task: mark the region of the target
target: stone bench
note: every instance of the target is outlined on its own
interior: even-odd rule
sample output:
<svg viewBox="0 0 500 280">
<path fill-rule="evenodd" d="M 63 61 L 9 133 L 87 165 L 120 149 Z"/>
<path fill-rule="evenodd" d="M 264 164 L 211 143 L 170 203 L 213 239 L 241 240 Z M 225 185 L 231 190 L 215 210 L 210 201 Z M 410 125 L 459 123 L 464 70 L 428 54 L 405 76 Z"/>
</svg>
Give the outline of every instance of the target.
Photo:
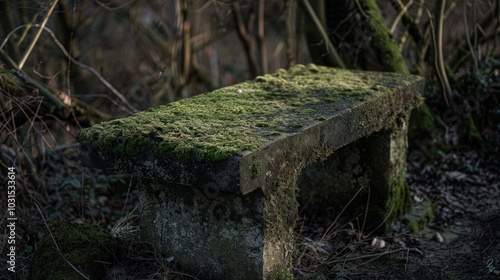
<svg viewBox="0 0 500 280">
<path fill-rule="evenodd" d="M 293 230 L 298 217 L 298 178 L 303 168 L 335 156 L 340 148 L 351 143 L 361 143 L 357 160 L 367 178 L 366 182 L 382 211 L 378 212 L 381 222 L 408 209 L 401 197 L 406 197 L 405 173 L 406 131 L 411 109 L 421 102 L 419 91 L 424 90 L 422 77 L 382 73 L 343 70 L 312 65 L 300 65 L 246 82 L 141 112 L 129 117 L 96 125 L 78 132 L 83 166 L 136 175 L 141 193 L 141 238 L 156 245 L 166 256 L 173 256 L 182 269 L 204 279 L 293 279 L 292 256 L 294 245 Z M 311 181 L 331 176 L 327 164 L 323 171 L 311 172 Z M 334 196 L 328 187 L 318 185 L 320 200 Z"/>
</svg>

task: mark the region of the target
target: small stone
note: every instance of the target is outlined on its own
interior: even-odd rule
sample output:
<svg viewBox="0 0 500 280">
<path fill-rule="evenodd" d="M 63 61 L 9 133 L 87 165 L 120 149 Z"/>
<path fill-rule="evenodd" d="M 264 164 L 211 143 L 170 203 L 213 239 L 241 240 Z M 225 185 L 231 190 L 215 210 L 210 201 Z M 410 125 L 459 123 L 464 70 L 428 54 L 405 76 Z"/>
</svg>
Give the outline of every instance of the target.
<svg viewBox="0 0 500 280">
<path fill-rule="evenodd" d="M 380 249 L 385 247 L 386 245 L 385 241 L 383 239 L 375 238 L 372 241 L 371 246 L 377 248 L 379 248 Z"/>
<path fill-rule="evenodd" d="M 439 232 L 435 232 L 434 237 L 434 239 L 440 243 L 443 243 L 444 241 L 444 240 L 440 233 Z"/>
<path fill-rule="evenodd" d="M 421 203 L 425 200 L 424 199 L 416 195 L 414 195 L 413 198 L 416 203 Z"/>
<path fill-rule="evenodd" d="M 236 91 L 236 93 L 240 94 L 243 93 L 243 90 L 240 88 L 239 87 Z"/>
</svg>

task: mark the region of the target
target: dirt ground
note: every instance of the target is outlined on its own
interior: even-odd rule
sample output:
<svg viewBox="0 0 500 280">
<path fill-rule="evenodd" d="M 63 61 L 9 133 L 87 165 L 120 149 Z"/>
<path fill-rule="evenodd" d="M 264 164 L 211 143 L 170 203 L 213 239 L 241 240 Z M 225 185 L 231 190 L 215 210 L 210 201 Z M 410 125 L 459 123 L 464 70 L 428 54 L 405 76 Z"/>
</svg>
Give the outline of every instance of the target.
<svg viewBox="0 0 500 280">
<path fill-rule="evenodd" d="M 298 245 L 295 273 L 298 279 L 500 279 L 500 178 L 498 161 L 495 157 L 469 150 L 440 154 L 433 165 L 425 166 L 409 166 L 408 179 L 415 205 L 428 201 L 433 202 L 435 219 L 417 235 L 411 235 L 403 220 L 393 225 L 393 231 L 385 236 L 360 235 L 350 224 L 327 233 L 323 239 L 317 237 L 326 234 L 316 231 L 316 237 L 302 237 Z M 315 229 L 308 229 L 310 236 L 314 236 Z"/>
</svg>

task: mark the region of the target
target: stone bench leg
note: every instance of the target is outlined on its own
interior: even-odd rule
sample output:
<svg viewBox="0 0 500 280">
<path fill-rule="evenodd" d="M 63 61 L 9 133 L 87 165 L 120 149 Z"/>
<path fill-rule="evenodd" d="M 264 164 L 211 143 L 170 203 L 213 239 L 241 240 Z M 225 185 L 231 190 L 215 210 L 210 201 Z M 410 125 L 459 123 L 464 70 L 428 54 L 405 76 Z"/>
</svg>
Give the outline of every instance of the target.
<svg viewBox="0 0 500 280">
<path fill-rule="evenodd" d="M 297 215 L 297 206 L 295 188 L 277 187 L 289 190 L 288 193 L 276 192 L 278 194 L 267 195 L 260 189 L 245 195 L 239 195 L 217 191 L 216 186 L 206 186 L 202 189 L 186 186 L 160 182 L 147 179 L 140 179 L 141 197 L 141 240 L 154 244 L 167 256 L 173 256 L 177 264 L 184 271 L 203 279 L 293 279 L 291 262 L 294 244 L 293 239 L 293 229 Z M 287 197 L 283 201 L 280 197 Z"/>
<path fill-rule="evenodd" d="M 354 197 L 356 197 L 345 210 L 340 218 L 343 223 L 355 217 L 359 218 L 359 225 L 363 225 L 365 229 L 372 229 L 387 230 L 395 218 L 399 217 L 409 210 L 411 206 L 410 195 L 406 183 L 406 154 L 407 132 L 406 125 L 408 121 L 407 117 L 402 116 L 397 118 L 392 128 L 374 133 L 337 150 L 323 161 L 314 163 L 305 168 L 299 177 L 298 184 L 300 192 L 299 201 L 305 209 L 323 211 L 329 207 L 333 207 L 339 211 Z"/>
</svg>

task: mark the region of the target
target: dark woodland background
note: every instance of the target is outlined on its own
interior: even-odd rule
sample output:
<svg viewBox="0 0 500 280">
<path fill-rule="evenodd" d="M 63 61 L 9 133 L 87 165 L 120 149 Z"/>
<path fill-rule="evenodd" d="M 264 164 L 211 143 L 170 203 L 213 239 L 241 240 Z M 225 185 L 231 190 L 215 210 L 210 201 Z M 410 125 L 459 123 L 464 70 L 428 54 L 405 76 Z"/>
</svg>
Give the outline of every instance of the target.
<svg viewBox="0 0 500 280">
<path fill-rule="evenodd" d="M 433 161 L 438 153 L 446 153 L 454 149 L 479 149 L 498 159 L 500 139 L 499 127 L 500 57 L 500 1 L 392 0 L 388 1 L 358 0 L 321 1 L 317 0 L 219 1 L 178 0 L 136 1 L 132 0 L 56 1 L 0 1 L 0 176 L 5 179 L 8 167 L 15 167 L 17 176 L 18 261 L 26 265 L 45 228 L 42 216 L 49 220 L 83 221 L 98 225 L 125 239 L 137 230 L 136 193 L 133 177 L 117 174 L 108 174 L 80 167 L 75 135 L 82 128 L 98 123 L 237 83 L 298 64 L 312 63 L 347 68 L 417 74 L 426 77 L 426 104 L 415 110 L 410 129 L 410 164 L 422 165 Z M 5 193 L 1 193 L 1 209 L 6 208 Z M 3 248 L 6 236 L 0 239 Z M 27 272 L 17 274 L 22 278 Z"/>
</svg>

